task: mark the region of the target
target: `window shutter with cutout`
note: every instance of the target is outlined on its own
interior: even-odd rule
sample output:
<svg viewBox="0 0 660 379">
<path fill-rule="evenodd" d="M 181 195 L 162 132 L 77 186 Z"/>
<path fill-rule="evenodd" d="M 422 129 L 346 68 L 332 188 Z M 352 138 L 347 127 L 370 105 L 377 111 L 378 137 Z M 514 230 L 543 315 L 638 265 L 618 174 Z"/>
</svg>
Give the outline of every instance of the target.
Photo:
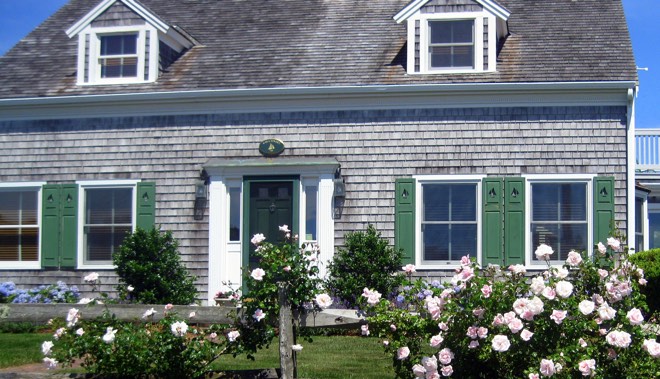
<svg viewBox="0 0 660 379">
<path fill-rule="evenodd" d="M 395 249 L 402 249 L 402 264 L 415 264 L 415 178 L 398 178 L 395 183 Z"/>
<path fill-rule="evenodd" d="M 507 266 L 514 264 L 524 264 L 525 260 L 525 180 L 521 177 L 508 177 L 504 179 L 504 208 L 505 212 L 504 219 L 504 265 Z"/>
<path fill-rule="evenodd" d="M 153 228 L 155 223 L 155 182 L 139 182 L 137 185 L 136 218 L 136 226 L 143 229 L 148 230 Z"/>
<path fill-rule="evenodd" d="M 596 177 L 594 181 L 594 202 L 593 206 L 594 212 L 594 228 L 593 232 L 594 244 L 601 242 L 606 245 L 606 240 L 609 236 L 612 223 L 614 219 L 614 177 Z"/>
<path fill-rule="evenodd" d="M 504 184 L 502 178 L 489 177 L 484 179 L 482 183 L 483 201 L 482 242 L 482 265 L 494 264 L 503 265 L 504 261 L 503 248 L 503 231 L 504 223 L 503 200 L 503 190 Z"/>
<path fill-rule="evenodd" d="M 66 185 L 44 185 L 42 189 L 42 214 L 41 237 L 41 262 L 43 268 L 76 268 L 77 246 L 78 196 L 78 185 L 74 184 Z"/>
</svg>

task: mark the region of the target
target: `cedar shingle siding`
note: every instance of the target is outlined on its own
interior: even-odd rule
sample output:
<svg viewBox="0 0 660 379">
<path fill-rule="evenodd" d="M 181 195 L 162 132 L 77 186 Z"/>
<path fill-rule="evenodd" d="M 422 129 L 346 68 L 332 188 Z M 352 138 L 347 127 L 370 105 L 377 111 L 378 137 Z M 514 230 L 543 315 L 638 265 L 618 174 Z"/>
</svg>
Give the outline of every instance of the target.
<svg viewBox="0 0 660 379">
<path fill-rule="evenodd" d="M 8 182 L 45 180 L 55 183 L 80 180 L 140 179 L 157 182 L 156 222 L 180 240 L 183 259 L 197 277 L 200 291 L 207 291 L 208 219 L 193 221 L 194 185 L 202 165 L 212 158 L 253 158 L 259 156 L 257 146 L 264 136 L 276 135 L 288 146 L 282 157 L 335 157 L 341 164 L 347 190 L 346 202 L 342 218 L 334 223 L 336 246 L 342 245 L 344 232 L 364 229 L 369 222 L 392 241 L 394 226 L 394 178 L 421 174 L 486 174 L 492 176 L 514 176 L 526 174 L 616 173 L 616 214 L 625 229 L 626 190 L 625 173 L 617 169 L 626 165 L 626 131 L 623 125 L 627 110 L 622 107 L 541 107 L 537 108 L 424 109 L 405 111 L 296 112 L 288 113 L 109 118 L 29 122 L 23 121 L 1 123 L 0 157 L 1 179 Z M 26 286 L 53 282 L 53 271 L 31 271 L 29 276 L 24 272 L 3 272 L 3 276 Z M 64 273 L 76 284 L 83 273 Z M 104 284 L 112 283 L 111 272 L 105 272 Z"/>
</svg>

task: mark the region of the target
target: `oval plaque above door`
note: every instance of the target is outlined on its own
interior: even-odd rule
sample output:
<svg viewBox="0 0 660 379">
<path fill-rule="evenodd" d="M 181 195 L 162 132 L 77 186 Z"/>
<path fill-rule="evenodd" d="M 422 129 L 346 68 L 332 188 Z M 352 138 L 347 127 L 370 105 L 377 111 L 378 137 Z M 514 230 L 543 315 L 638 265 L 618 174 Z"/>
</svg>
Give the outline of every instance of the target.
<svg viewBox="0 0 660 379">
<path fill-rule="evenodd" d="M 273 157 L 278 155 L 282 153 L 285 148 L 284 144 L 281 140 L 277 139 L 266 139 L 260 143 L 259 148 L 259 152 L 263 155 L 267 157 Z"/>
</svg>

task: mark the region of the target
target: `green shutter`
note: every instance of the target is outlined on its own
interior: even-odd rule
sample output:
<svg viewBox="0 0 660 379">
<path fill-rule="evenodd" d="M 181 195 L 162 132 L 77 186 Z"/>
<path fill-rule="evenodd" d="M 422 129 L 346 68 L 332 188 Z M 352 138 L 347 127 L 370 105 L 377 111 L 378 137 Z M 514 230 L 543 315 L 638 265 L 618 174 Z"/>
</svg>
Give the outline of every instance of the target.
<svg viewBox="0 0 660 379">
<path fill-rule="evenodd" d="M 402 264 L 415 263 L 415 178 L 398 178 L 395 183 L 395 247 L 402 250 Z"/>
<path fill-rule="evenodd" d="M 77 255 L 78 185 L 74 184 L 66 185 L 44 185 L 42 189 L 42 217 L 41 240 L 41 260 L 43 268 L 75 268 Z"/>
<path fill-rule="evenodd" d="M 155 182 L 139 182 L 137 185 L 136 220 L 136 226 L 148 230 L 153 228 L 155 223 Z"/>
<path fill-rule="evenodd" d="M 59 240 L 60 218 L 60 209 L 61 185 L 44 185 L 42 189 L 42 214 L 41 237 L 41 264 L 43 268 L 55 268 L 59 267 Z"/>
<path fill-rule="evenodd" d="M 77 234 L 78 230 L 77 226 L 78 218 L 78 184 L 67 184 L 61 186 L 60 212 L 61 210 L 60 229 L 60 267 L 75 268 L 77 259 Z"/>
<path fill-rule="evenodd" d="M 509 177 L 504 179 L 504 208 L 505 212 L 504 219 L 504 254 L 505 258 L 504 263 L 506 267 L 513 264 L 524 264 L 525 258 L 524 254 L 525 250 L 525 180 L 521 177 Z"/>
<path fill-rule="evenodd" d="M 614 218 L 614 177 L 597 177 L 594 182 L 594 206 L 594 229 L 593 234 L 595 245 L 599 242 L 606 244 L 606 240 L 609 236 Z"/>
<path fill-rule="evenodd" d="M 504 265 L 503 244 L 503 231 L 504 223 L 503 200 L 503 178 L 485 178 L 482 185 L 483 199 L 482 241 L 482 263 L 484 266 L 488 264 Z"/>
</svg>

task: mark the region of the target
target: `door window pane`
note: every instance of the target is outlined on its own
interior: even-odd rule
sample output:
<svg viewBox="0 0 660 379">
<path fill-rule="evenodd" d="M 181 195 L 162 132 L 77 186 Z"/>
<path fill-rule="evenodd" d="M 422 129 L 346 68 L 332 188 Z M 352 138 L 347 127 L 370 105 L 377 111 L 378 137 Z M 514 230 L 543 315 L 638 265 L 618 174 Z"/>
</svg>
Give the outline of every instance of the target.
<svg viewBox="0 0 660 379">
<path fill-rule="evenodd" d="M 643 250 L 644 240 L 644 232 L 643 234 L 644 226 L 644 216 L 643 211 L 644 199 L 637 197 L 635 199 L 635 251 L 639 252 Z"/>
<path fill-rule="evenodd" d="M 229 200 L 230 204 L 229 209 L 229 241 L 240 241 L 240 197 L 241 189 L 237 187 L 229 188 Z"/>
<path fill-rule="evenodd" d="M 38 220 L 38 189 L 10 189 L 0 191 L 0 261 L 38 261 L 38 256 L 39 233 Z"/>
<path fill-rule="evenodd" d="M 477 242 L 477 185 L 472 183 L 429 183 L 422 185 L 423 208 L 422 225 L 423 261 L 458 261 L 463 256 L 468 255 L 476 258 Z"/>
<path fill-rule="evenodd" d="M 532 244 L 532 263 L 545 263 L 538 260 L 533 253 L 540 244 L 551 246 L 555 253 L 551 256 L 551 261 L 558 263 L 564 262 L 570 251 L 574 250 L 579 252 L 586 251 L 588 244 L 587 200 L 587 183 L 532 183 L 531 188 L 532 218 L 531 222 Z"/>
<path fill-rule="evenodd" d="M 112 261 L 112 254 L 117 251 L 127 234 L 132 231 L 133 204 L 133 188 L 101 188 L 97 189 L 87 188 L 85 192 L 84 250 L 84 259 L 85 263 L 107 264 Z"/>
<path fill-rule="evenodd" d="M 317 240 L 317 206 L 318 186 L 305 186 L 306 205 L 305 214 L 306 221 L 305 226 L 306 240 L 311 241 Z"/>
<path fill-rule="evenodd" d="M 660 210 L 649 210 L 649 249 L 660 248 Z"/>
</svg>

